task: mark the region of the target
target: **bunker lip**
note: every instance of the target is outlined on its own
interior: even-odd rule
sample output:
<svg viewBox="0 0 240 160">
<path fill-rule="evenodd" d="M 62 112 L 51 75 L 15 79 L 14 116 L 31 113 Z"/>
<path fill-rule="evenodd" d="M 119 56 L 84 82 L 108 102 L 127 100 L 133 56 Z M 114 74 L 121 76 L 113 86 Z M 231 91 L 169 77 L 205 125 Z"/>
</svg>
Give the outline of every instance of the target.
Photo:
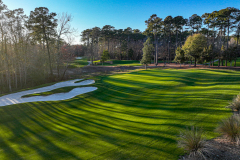
<svg viewBox="0 0 240 160">
<path fill-rule="evenodd" d="M 74 83 L 81 80 L 84 80 L 82 79 L 76 79 L 74 80 L 67 81 L 63 82 L 60 82 L 50 86 L 39 88 L 31 90 L 24 91 L 16 93 L 10 94 L 0 97 L 0 106 L 5 106 L 15 104 L 30 102 L 45 101 L 58 101 L 63 100 L 70 99 L 78 95 L 86 93 L 93 91 L 97 89 L 97 87 L 87 87 L 75 88 L 70 91 L 66 93 L 58 93 L 46 96 L 36 96 L 32 97 L 22 98 L 22 96 L 36 93 L 40 93 L 49 91 L 60 88 L 64 87 L 73 86 L 83 86 L 93 84 L 96 82 L 93 80 L 86 80 L 78 83 Z"/>
</svg>

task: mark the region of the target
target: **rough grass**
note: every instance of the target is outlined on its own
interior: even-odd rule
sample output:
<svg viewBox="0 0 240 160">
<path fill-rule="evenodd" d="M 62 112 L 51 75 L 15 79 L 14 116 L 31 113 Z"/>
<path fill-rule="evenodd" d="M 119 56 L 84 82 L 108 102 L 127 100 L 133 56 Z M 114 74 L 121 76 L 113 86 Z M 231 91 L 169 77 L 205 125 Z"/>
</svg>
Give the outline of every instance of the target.
<svg viewBox="0 0 240 160">
<path fill-rule="evenodd" d="M 177 70 L 173 69 L 165 70 L 154 69 L 154 70 L 141 71 L 102 77 L 97 77 L 95 86 L 99 89 L 93 92 L 81 95 L 69 100 L 54 102 L 38 102 L 19 104 L 0 108 L 0 159 L 72 159 L 164 159 L 176 159 L 185 152 L 177 146 L 177 137 L 186 127 L 195 126 L 203 129 L 207 133 L 206 138 L 213 138 L 219 135 L 213 131 L 220 120 L 228 117 L 231 113 L 230 109 L 224 108 L 232 98 L 240 92 L 240 73 L 235 71 L 217 70 Z"/>
<path fill-rule="evenodd" d="M 219 132 L 228 138 L 232 141 L 237 142 L 238 145 L 240 141 L 240 116 L 238 115 L 234 115 L 232 116 L 227 119 L 222 120 L 217 129 L 218 133 Z"/>
<path fill-rule="evenodd" d="M 187 127 L 187 130 L 181 133 L 180 136 L 178 143 L 178 146 L 184 149 L 189 155 L 189 157 L 192 157 L 200 159 L 198 160 L 204 159 L 206 160 L 207 158 L 207 157 L 211 156 L 212 153 L 211 150 L 212 147 L 208 145 L 207 144 L 204 138 L 204 133 L 201 129 L 195 128 L 197 127 L 192 126 L 190 131 Z"/>
</svg>

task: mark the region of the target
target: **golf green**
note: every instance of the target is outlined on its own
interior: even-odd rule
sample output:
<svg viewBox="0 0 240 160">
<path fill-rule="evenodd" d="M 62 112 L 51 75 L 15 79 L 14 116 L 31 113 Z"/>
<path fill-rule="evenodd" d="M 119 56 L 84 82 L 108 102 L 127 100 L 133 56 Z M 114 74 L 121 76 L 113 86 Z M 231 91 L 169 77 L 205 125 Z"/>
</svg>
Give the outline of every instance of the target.
<svg viewBox="0 0 240 160">
<path fill-rule="evenodd" d="M 69 160 L 74 159 L 110 159 L 114 160 L 117 159 L 149 159 L 176 159 L 185 152 L 177 147 L 178 136 L 180 132 L 193 125 L 202 128 L 205 132 L 207 138 L 213 138 L 219 135 L 214 131 L 220 120 L 229 116 L 232 112 L 225 107 L 232 98 L 240 92 L 240 73 L 236 71 L 220 70 L 202 70 L 190 69 L 186 70 L 168 69 L 163 70 L 159 69 L 152 70 L 147 70 L 101 77 L 96 77 L 96 82 L 93 86 L 99 87 L 96 91 L 81 95 L 69 100 L 53 102 L 45 102 L 27 103 L 1 107 L 0 110 L 0 159 L 65 159 Z"/>
</svg>

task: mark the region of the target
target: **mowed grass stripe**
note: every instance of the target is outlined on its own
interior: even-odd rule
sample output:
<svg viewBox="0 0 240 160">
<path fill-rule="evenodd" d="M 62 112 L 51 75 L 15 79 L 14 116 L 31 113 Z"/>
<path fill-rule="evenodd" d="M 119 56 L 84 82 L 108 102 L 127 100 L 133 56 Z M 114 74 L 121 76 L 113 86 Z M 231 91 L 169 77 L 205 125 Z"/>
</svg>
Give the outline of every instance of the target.
<svg viewBox="0 0 240 160">
<path fill-rule="evenodd" d="M 0 159 L 178 159 L 179 155 L 183 154 L 183 151 L 177 147 L 177 135 L 187 127 L 195 125 L 204 129 L 208 138 L 213 138 L 219 135 L 214 132 L 214 130 L 220 120 L 229 116 L 232 113 L 225 107 L 232 98 L 239 93 L 240 89 L 239 78 L 240 74 L 236 71 L 218 70 L 180 70 L 170 69 L 166 70 L 154 69 L 155 70 L 140 71 L 103 77 L 97 77 L 95 86 L 99 87 L 96 91 L 78 96 L 72 99 L 58 102 L 40 102 L 30 103 L 1 107 L 0 110 L 1 115 L 0 120 Z"/>
</svg>

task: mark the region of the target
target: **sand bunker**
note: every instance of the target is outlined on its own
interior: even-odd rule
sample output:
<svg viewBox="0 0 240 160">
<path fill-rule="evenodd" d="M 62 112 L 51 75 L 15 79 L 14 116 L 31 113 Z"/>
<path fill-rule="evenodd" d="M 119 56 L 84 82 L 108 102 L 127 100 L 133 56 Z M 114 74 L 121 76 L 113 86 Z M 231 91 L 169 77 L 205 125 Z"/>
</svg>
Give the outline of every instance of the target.
<svg viewBox="0 0 240 160">
<path fill-rule="evenodd" d="M 95 83 L 95 81 L 93 80 L 86 80 L 78 83 L 74 83 L 83 79 L 76 79 L 74 80 L 73 80 L 62 82 L 57 83 L 53 85 L 36 89 L 24 91 L 7 95 L 0 97 L 0 106 L 3 106 L 15 104 L 28 102 L 45 101 L 56 101 L 69 99 L 81 94 L 93 91 L 97 89 L 97 87 L 87 87 L 75 88 L 70 91 L 71 92 L 63 93 L 58 93 L 46 96 L 37 96 L 22 98 L 22 96 L 30 94 L 46 92 L 49 91 L 59 88 L 71 86 L 78 86 L 87 85 Z"/>
<path fill-rule="evenodd" d="M 76 59 L 82 59 L 82 57 L 76 57 Z"/>
</svg>

